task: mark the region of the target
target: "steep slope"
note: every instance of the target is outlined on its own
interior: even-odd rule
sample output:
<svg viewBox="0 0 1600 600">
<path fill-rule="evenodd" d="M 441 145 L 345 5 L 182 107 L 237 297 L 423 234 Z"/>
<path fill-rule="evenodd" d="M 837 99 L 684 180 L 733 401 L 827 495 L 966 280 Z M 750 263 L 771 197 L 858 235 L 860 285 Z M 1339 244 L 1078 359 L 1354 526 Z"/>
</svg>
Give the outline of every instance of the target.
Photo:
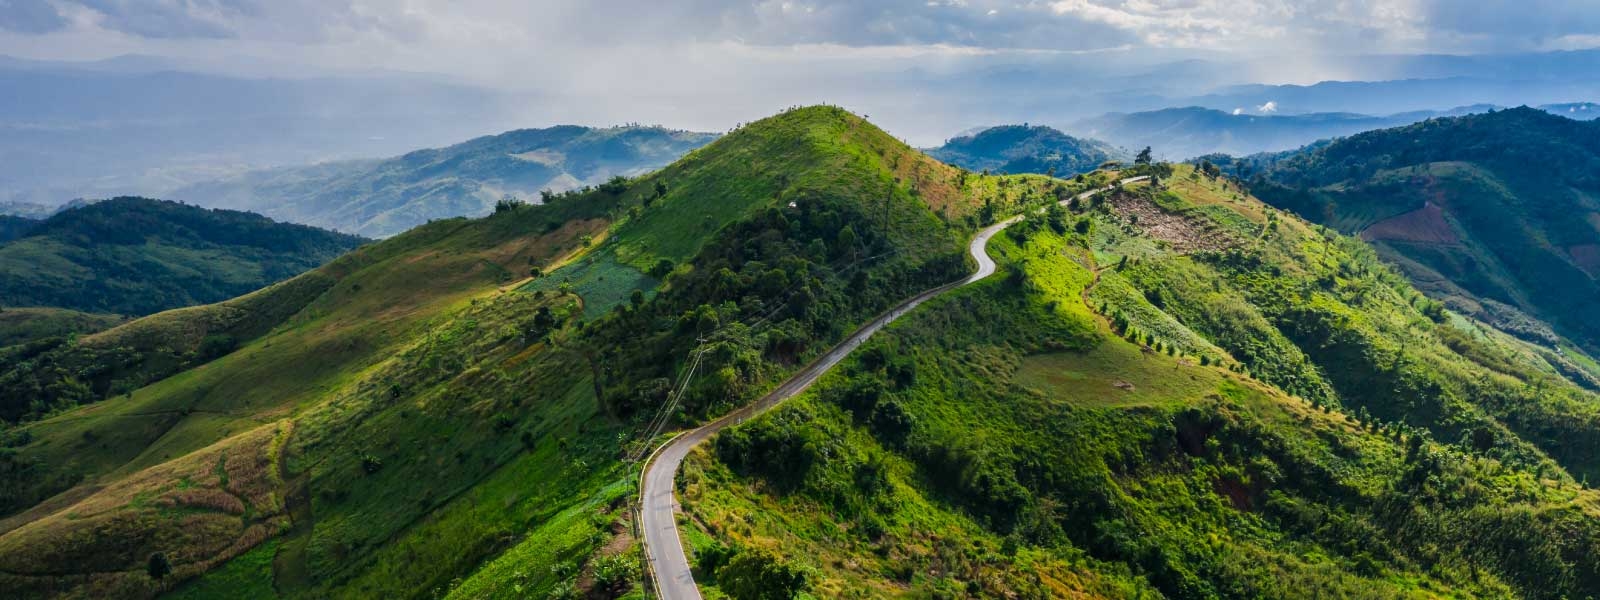
<svg viewBox="0 0 1600 600">
<path fill-rule="evenodd" d="M 1237 114 L 1200 107 L 1173 108 L 1133 113 L 1114 113 L 1075 122 L 1066 128 L 1074 134 L 1102 139 L 1127 148 L 1152 147 L 1162 156 L 1174 159 L 1185 159 L 1213 153 L 1244 154 L 1289 150 L 1322 139 L 1349 135 L 1376 129 L 1406 125 L 1431 118 L 1469 114 L 1491 110 L 1493 106 L 1481 105 L 1455 108 L 1447 111 L 1424 111 L 1378 116 L 1349 113 L 1320 113 L 1289 115 L 1261 114 Z"/>
<path fill-rule="evenodd" d="M 298 225 L 277 223 L 255 214 L 204 209 L 172 202 L 124 197 L 65 210 L 27 229 L 25 234 L 0 246 L 0 305 L 57 307 L 92 312 L 142 315 L 177 307 L 215 302 L 257 289 L 315 267 L 365 241 L 360 238 Z"/>
<path fill-rule="evenodd" d="M 1047 173 L 1066 176 L 1093 171 L 1106 162 L 1127 159 L 1126 153 L 1108 144 L 1091 139 L 1078 139 L 1046 126 L 1011 125 L 987 128 L 973 134 L 954 138 L 937 148 L 926 150 L 929 155 L 944 162 L 975 171 L 985 170 L 1002 173 Z"/>
<path fill-rule="evenodd" d="M 680 494 L 698 564 L 695 578 L 737 598 L 757 582 L 800 582 L 818 597 L 1576 597 L 1600 591 L 1600 496 L 1579 481 L 1600 473 L 1593 451 L 1600 430 L 1594 395 L 1565 380 L 1525 343 L 1436 309 L 1382 264 L 1368 246 L 1272 210 L 1233 185 L 1180 166 L 1159 188 L 1140 185 L 1022 223 L 990 243 L 1006 275 L 953 293 L 892 324 L 800 399 L 720 435 L 686 467 Z"/>
<path fill-rule="evenodd" d="M 862 119 L 833 107 L 796 109 L 743 127 L 656 173 L 551 197 L 540 205 L 505 204 L 488 218 L 438 221 L 356 251 L 308 274 L 227 303 L 155 315 L 8 363 L 43 390 L 90 386 L 78 377 L 107 372 L 109 398 L 8 429 L 0 459 L 5 520 L 0 522 L 0 583 L 24 596 L 147 596 L 170 588 L 178 597 L 235 597 L 246 594 L 310 597 L 544 596 L 574 588 L 612 594 L 638 583 L 622 504 L 637 477 L 621 459 L 660 431 L 656 424 L 692 422 L 750 400 L 884 306 L 963 272 L 962 239 L 981 222 L 1071 193 L 1074 185 L 1039 177 L 975 177 L 924 157 Z M 145 561 L 159 551 L 174 567 L 168 579 L 149 578 Z M 220 331 L 235 343 L 215 357 L 197 350 Z M 673 381 L 695 358 L 698 376 L 672 396 Z M 178 339 L 176 351 L 147 342 Z"/>
<path fill-rule="evenodd" d="M 275 218 L 376 237 L 389 236 L 434 219 L 487 214 L 497 202 L 509 197 L 531 202 L 543 190 L 562 191 L 600 183 L 616 175 L 633 176 L 660 167 L 716 138 L 711 134 L 632 126 L 607 128 L 560 126 L 543 129 L 524 129 L 479 138 L 444 148 L 420 150 L 386 160 L 351 161 L 251 172 L 228 179 L 192 185 L 172 193 L 172 197 L 220 207 L 256 211 Z"/>
<path fill-rule="evenodd" d="M 1452 308 L 1493 322 L 1546 345 L 1559 345 L 1558 338 L 1533 320 L 1541 320 L 1590 351 L 1600 348 L 1600 324 L 1590 317 L 1600 292 L 1600 123 L 1576 121 L 1524 108 L 1451 119 L 1433 120 L 1407 127 L 1372 132 L 1290 153 L 1249 159 L 1243 164 L 1257 175 L 1251 186 L 1262 199 L 1348 233 L 1359 233 L 1428 293 L 1447 302 Z"/>
</svg>

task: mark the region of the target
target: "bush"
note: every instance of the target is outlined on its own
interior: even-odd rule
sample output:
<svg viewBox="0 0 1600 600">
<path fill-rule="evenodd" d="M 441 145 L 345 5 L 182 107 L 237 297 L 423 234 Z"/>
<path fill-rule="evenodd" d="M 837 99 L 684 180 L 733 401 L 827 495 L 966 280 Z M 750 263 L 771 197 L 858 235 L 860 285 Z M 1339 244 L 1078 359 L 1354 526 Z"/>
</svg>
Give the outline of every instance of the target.
<svg viewBox="0 0 1600 600">
<path fill-rule="evenodd" d="M 805 572 L 786 563 L 769 551 L 757 549 L 747 549 L 737 553 L 717 574 L 717 582 L 721 590 L 736 600 L 790 600 L 809 587 L 808 577 Z"/>
<path fill-rule="evenodd" d="M 623 553 L 599 558 L 592 569 L 596 587 L 617 594 L 630 588 L 632 584 L 640 575 L 640 566 L 637 558 L 630 553 Z"/>
</svg>

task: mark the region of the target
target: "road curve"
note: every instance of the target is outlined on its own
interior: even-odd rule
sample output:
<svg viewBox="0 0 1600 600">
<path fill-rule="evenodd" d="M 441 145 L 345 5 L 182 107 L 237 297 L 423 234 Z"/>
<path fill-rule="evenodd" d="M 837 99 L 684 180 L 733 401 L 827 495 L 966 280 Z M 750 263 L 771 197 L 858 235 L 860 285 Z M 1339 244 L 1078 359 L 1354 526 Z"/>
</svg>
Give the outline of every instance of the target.
<svg viewBox="0 0 1600 600">
<path fill-rule="evenodd" d="M 698 600 L 702 598 L 695 583 L 676 527 L 675 512 L 674 481 L 677 470 L 688 453 L 697 445 L 721 430 L 749 419 L 802 392 L 879 330 L 922 303 L 947 291 L 985 279 L 996 271 L 996 264 L 986 251 L 987 244 L 994 235 L 1025 217 L 1020 214 L 980 230 L 969 244 L 969 252 L 977 264 L 977 269 L 966 278 L 925 291 L 904 301 L 879 315 L 759 400 L 678 436 L 659 448 L 645 464 L 641 484 L 640 527 L 651 577 L 658 597 L 664 600 Z M 1101 188 L 1078 194 L 1080 200 L 1105 189 Z M 1121 179 L 1120 184 L 1133 183 L 1146 177 Z"/>
</svg>

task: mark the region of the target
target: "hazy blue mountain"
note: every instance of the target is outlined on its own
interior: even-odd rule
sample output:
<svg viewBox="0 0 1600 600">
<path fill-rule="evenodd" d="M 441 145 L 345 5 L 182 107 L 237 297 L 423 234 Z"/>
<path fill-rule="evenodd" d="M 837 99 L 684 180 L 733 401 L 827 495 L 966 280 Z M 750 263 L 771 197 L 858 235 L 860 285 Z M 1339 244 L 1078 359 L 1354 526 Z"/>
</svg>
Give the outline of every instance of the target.
<svg viewBox="0 0 1600 600">
<path fill-rule="evenodd" d="M 940 147 L 926 150 L 929 155 L 944 162 L 973 170 L 986 170 L 1003 173 L 1051 173 L 1067 175 L 1091 171 L 1107 161 L 1127 159 L 1126 152 L 1099 140 L 1075 138 L 1050 127 L 1023 124 L 992 127 L 951 139 Z"/>
<path fill-rule="evenodd" d="M 1591 120 L 1600 119 L 1600 104 L 1589 102 L 1575 102 L 1571 103 L 1561 103 L 1544 105 L 1537 108 L 1576 120 Z"/>
<path fill-rule="evenodd" d="M 634 175 L 658 168 L 715 139 L 713 134 L 635 126 L 606 128 L 560 126 L 542 129 L 523 129 L 474 139 L 444 148 L 419 150 L 389 159 L 351 161 L 264 170 L 188 186 L 172 192 L 171 197 L 211 206 L 253 211 L 275 218 L 376 237 L 392 235 L 433 219 L 487 214 L 499 200 L 509 196 L 525 201 L 537 201 L 542 190 L 563 191 L 597 183 L 618 175 Z"/>
<path fill-rule="evenodd" d="M 1352 113 L 1320 113 L 1293 115 L 1234 113 L 1194 106 L 1133 113 L 1113 113 L 1072 123 L 1067 129 L 1074 134 L 1102 139 L 1125 148 L 1152 147 L 1158 155 L 1172 159 L 1183 159 L 1213 153 L 1240 155 L 1294 149 L 1320 139 L 1341 137 L 1372 130 L 1409 124 L 1431 118 L 1485 112 L 1495 107 L 1488 105 L 1474 105 L 1442 111 L 1415 111 L 1385 116 L 1375 116 Z"/>
<path fill-rule="evenodd" d="M 387 74 L 343 77 L 287 78 L 251 78 L 176 71 L 158 60 L 134 58 L 88 63 L 0 60 L 0 200 L 19 200 L 53 206 L 73 197 L 105 197 L 128 194 L 160 194 L 185 184 L 234 174 L 250 168 L 386 155 L 461 139 L 482 131 L 503 128 L 514 121 L 506 116 L 514 106 L 497 93 L 435 79 Z"/>
<path fill-rule="evenodd" d="M 32 219 L 42 219 L 56 212 L 57 208 L 41 204 L 13 201 L 0 200 L 0 215 L 14 216 Z"/>
</svg>

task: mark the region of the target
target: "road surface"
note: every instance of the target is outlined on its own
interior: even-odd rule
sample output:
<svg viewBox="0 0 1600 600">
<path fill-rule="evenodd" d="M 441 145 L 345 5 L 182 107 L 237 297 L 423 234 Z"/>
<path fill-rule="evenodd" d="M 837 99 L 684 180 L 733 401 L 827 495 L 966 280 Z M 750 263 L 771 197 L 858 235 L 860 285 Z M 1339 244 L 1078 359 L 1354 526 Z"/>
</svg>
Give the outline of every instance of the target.
<svg viewBox="0 0 1600 600">
<path fill-rule="evenodd" d="M 879 330 L 922 303 L 943 293 L 987 278 L 996 271 L 996 264 L 986 251 L 987 244 L 993 236 L 1010 225 L 1022 220 L 1025 215 L 1017 215 L 980 230 L 969 244 L 969 252 L 977 264 L 977 269 L 964 279 L 928 290 L 906 300 L 878 316 L 762 398 L 713 421 L 678 436 L 657 450 L 646 462 L 642 476 L 640 521 L 645 551 L 657 596 L 664 600 L 698 600 L 702 598 L 695 583 L 677 529 L 675 517 L 677 506 L 674 495 L 674 481 L 676 473 L 683 460 L 694 447 L 721 430 L 749 419 L 802 392 Z M 1080 193 L 1080 200 L 1106 188 Z M 1122 184 L 1143 180 L 1145 176 L 1121 180 Z"/>
</svg>

